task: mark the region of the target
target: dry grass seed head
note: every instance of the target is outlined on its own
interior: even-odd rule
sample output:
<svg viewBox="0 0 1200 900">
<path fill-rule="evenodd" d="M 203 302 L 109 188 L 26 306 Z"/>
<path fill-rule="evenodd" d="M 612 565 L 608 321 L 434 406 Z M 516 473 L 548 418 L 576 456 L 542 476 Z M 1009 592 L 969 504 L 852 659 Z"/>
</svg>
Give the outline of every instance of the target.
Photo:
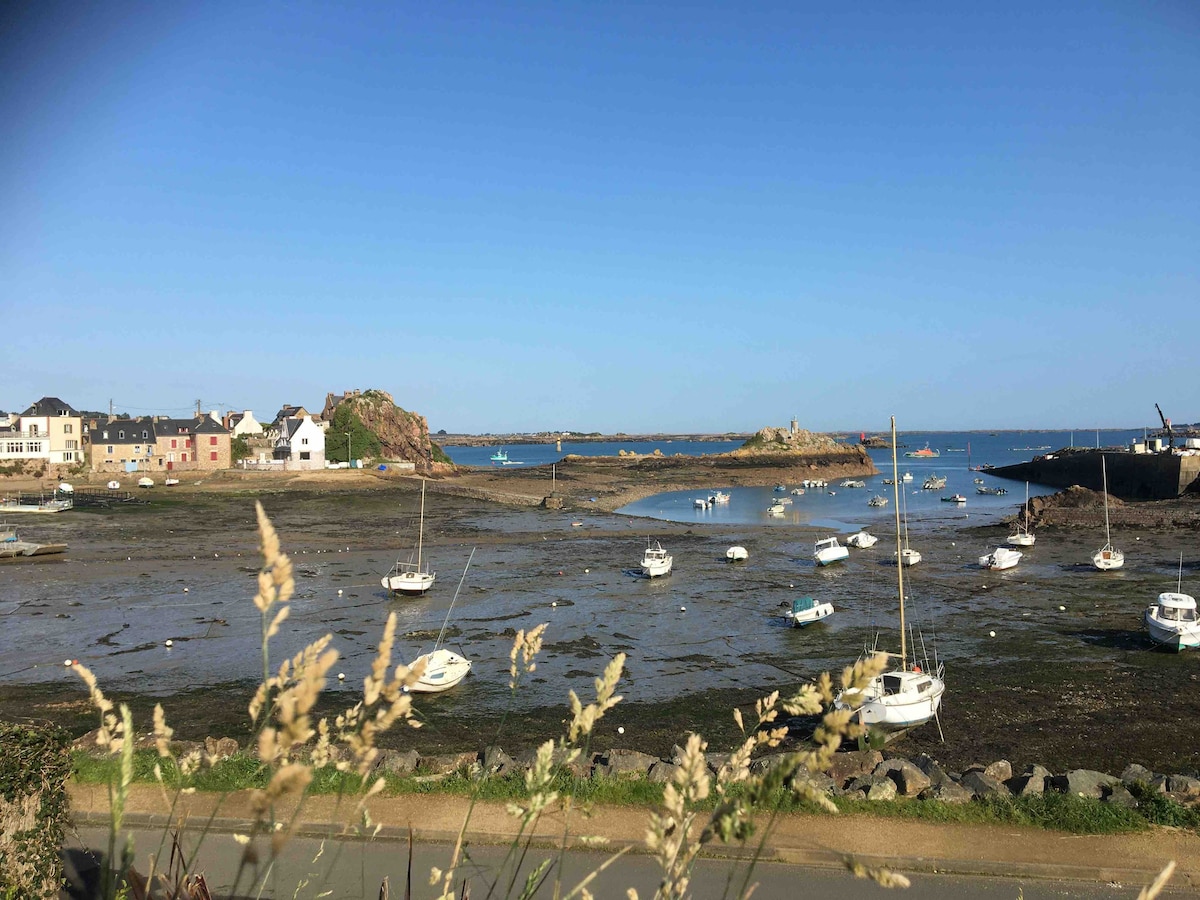
<svg viewBox="0 0 1200 900">
<path fill-rule="evenodd" d="M 527 631 L 523 629 L 518 631 L 510 652 L 510 690 L 515 688 L 522 675 L 530 673 L 536 670 L 536 657 L 541 651 L 544 633 L 549 623 L 543 623 Z"/>
</svg>

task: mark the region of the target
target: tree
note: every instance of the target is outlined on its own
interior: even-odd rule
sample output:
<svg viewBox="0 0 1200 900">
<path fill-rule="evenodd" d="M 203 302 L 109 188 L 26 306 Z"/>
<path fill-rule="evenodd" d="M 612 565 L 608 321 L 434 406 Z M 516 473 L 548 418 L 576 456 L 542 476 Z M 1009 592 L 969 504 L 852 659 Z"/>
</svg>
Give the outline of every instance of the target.
<svg viewBox="0 0 1200 900">
<path fill-rule="evenodd" d="M 245 436 L 234 436 L 231 441 L 231 460 L 235 463 L 250 456 L 252 452 L 248 442 Z"/>
<path fill-rule="evenodd" d="M 351 451 L 355 459 L 378 457 L 381 452 L 381 444 L 377 436 L 369 430 L 353 410 L 351 405 L 343 403 L 335 411 L 326 438 L 325 452 L 327 460 L 333 462 L 349 462 Z M 350 435 L 348 443 L 346 434 Z"/>
</svg>

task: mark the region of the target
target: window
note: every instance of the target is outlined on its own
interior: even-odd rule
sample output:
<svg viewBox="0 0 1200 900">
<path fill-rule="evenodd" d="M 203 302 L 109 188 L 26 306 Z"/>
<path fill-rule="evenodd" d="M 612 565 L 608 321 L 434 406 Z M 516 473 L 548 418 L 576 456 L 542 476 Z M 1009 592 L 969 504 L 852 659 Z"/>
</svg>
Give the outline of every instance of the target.
<svg viewBox="0 0 1200 900">
<path fill-rule="evenodd" d="M 218 452 L 213 450 L 210 454 L 210 461 L 218 461 Z"/>
<path fill-rule="evenodd" d="M 71 450 L 75 450 L 79 448 L 78 441 L 74 440 L 67 440 L 65 443 L 65 448 Z"/>
<path fill-rule="evenodd" d="M 190 438 L 186 438 L 185 441 L 184 446 L 189 448 L 192 446 L 192 442 Z"/>
<path fill-rule="evenodd" d="M 104 440 L 108 440 L 109 438 L 109 434 L 107 430 L 106 430 L 102 432 L 102 439 Z"/>
<path fill-rule="evenodd" d="M 143 440 L 148 439 L 148 432 L 144 430 L 142 433 L 142 436 Z"/>
<path fill-rule="evenodd" d="M 67 424 L 63 425 L 63 434 L 69 434 L 73 433 L 73 424 Z"/>
<path fill-rule="evenodd" d="M 302 438 L 301 440 L 301 444 L 305 446 L 309 443 L 307 438 Z"/>
<path fill-rule="evenodd" d="M 214 435 L 215 436 L 210 436 L 210 446 L 216 446 L 218 442 L 218 438 Z"/>
<path fill-rule="evenodd" d="M 176 449 L 178 445 L 177 443 L 177 439 L 171 439 L 170 446 L 172 449 Z"/>
<path fill-rule="evenodd" d="M 122 430 L 118 432 L 118 439 L 124 440 L 125 436 L 125 432 Z"/>
<path fill-rule="evenodd" d="M 135 445 L 134 450 L 135 454 L 140 454 L 141 452 L 141 446 L 139 445 Z"/>
<path fill-rule="evenodd" d="M 308 460 L 311 458 L 311 454 L 306 451 L 301 451 L 299 455 L 300 460 Z"/>
<path fill-rule="evenodd" d="M 186 453 L 182 453 L 181 456 L 181 462 L 187 462 L 188 460 L 188 454 Z"/>
<path fill-rule="evenodd" d="M 112 455 L 114 451 L 114 447 L 112 445 L 108 445 L 110 446 L 107 446 L 107 454 L 111 456 Z"/>
</svg>

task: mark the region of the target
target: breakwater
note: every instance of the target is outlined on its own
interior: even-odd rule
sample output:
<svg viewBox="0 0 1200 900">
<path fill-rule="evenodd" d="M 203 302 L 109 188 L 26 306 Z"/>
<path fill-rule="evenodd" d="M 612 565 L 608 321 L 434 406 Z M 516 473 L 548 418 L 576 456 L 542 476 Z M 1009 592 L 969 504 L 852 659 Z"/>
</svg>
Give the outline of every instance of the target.
<svg viewBox="0 0 1200 900">
<path fill-rule="evenodd" d="M 1134 454 L 1123 450 L 1065 450 L 1037 457 L 1030 461 L 991 469 L 988 474 L 1002 478 L 1064 488 L 1077 485 L 1099 492 L 1103 487 L 1101 456 L 1107 469 L 1108 494 L 1123 500 L 1152 500 L 1173 499 L 1187 492 L 1200 490 L 1200 456 L 1180 456 L 1168 453 Z"/>
</svg>

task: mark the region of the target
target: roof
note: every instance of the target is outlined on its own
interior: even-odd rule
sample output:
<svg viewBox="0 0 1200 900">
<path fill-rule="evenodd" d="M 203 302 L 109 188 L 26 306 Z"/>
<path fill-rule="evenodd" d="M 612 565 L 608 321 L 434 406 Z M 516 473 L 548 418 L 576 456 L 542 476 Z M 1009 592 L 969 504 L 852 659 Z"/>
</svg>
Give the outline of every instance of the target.
<svg viewBox="0 0 1200 900">
<path fill-rule="evenodd" d="M 1190 610 L 1197 608 L 1196 600 L 1191 596 L 1186 594 L 1173 592 L 1163 592 L 1158 597 L 1158 605 L 1162 607 L 1167 608 Z"/>
<path fill-rule="evenodd" d="M 56 397 L 42 397 L 21 415 L 31 417 L 51 417 L 66 416 L 79 417 L 80 413 L 62 400 Z"/>
<path fill-rule="evenodd" d="M 116 419 L 110 422 L 100 423 L 91 431 L 92 444 L 140 444 L 154 442 L 157 438 L 157 424 L 150 418 L 143 419 Z"/>
</svg>

